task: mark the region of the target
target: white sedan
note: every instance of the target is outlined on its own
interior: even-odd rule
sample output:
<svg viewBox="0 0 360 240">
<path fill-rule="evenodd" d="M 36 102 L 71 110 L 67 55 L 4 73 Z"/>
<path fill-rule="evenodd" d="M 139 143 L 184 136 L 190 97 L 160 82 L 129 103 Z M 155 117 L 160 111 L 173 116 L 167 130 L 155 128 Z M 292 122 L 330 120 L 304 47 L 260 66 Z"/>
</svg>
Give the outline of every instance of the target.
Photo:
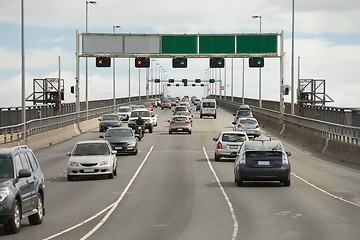
<svg viewBox="0 0 360 240">
<path fill-rule="evenodd" d="M 111 180 L 117 173 L 117 159 L 116 155 L 117 151 L 114 151 L 111 146 L 107 140 L 89 140 L 87 141 L 81 141 L 76 143 L 72 151 L 66 154 L 70 157 L 67 164 L 67 177 L 68 181 L 74 180 L 74 177 L 81 176 L 105 175 Z"/>
</svg>

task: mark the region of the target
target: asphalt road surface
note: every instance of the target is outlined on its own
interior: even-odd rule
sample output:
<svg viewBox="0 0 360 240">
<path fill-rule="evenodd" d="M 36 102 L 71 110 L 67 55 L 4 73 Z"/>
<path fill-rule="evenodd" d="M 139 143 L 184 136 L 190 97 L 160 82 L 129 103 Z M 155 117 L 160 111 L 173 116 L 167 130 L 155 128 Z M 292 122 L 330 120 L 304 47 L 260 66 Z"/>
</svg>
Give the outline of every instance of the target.
<svg viewBox="0 0 360 240">
<path fill-rule="evenodd" d="M 147 132 L 139 145 L 139 154 L 135 156 L 118 156 L 118 175 L 111 179 L 99 177 L 78 179 L 72 182 L 67 182 L 65 168 L 68 159 L 67 154 L 78 140 L 98 139 L 101 134 L 97 129 L 67 141 L 36 152 L 46 179 L 45 200 L 46 214 L 42 225 L 32 226 L 24 218 L 21 231 L 14 235 L 6 235 L 0 226 L 0 239 L 40 239 L 139 240 L 166 240 L 173 239 L 180 240 L 239 239 L 243 240 L 252 239 L 268 240 L 290 239 L 295 240 L 314 239 L 319 240 L 360 239 L 360 171 L 359 167 L 349 165 L 311 152 L 287 139 L 281 139 L 287 151 L 291 151 L 292 177 L 290 188 L 276 182 L 246 182 L 244 187 L 235 187 L 233 171 L 234 159 L 223 159 L 219 162 L 214 161 L 214 142 L 212 138 L 217 136 L 221 130 L 231 130 L 232 114 L 220 109 L 217 119 L 209 118 L 199 118 L 199 113 L 194 111 L 193 134 L 168 134 L 168 121 L 172 111 L 156 109 L 158 116 L 158 125 L 152 134 Z M 271 133 L 266 127 L 262 129 L 276 138 L 276 133 Z"/>
</svg>

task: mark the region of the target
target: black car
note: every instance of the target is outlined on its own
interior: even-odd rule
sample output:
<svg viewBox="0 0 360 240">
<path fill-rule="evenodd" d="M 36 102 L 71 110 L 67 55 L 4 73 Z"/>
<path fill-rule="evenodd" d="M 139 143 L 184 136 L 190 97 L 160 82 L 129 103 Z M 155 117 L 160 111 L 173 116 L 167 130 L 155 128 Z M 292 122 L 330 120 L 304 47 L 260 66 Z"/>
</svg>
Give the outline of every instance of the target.
<svg viewBox="0 0 360 240">
<path fill-rule="evenodd" d="M 290 186 L 291 169 L 290 162 L 288 158 L 291 154 L 291 153 L 285 151 L 281 142 L 277 140 L 263 140 L 259 141 L 245 141 L 241 148 L 239 153 L 235 160 L 234 173 L 237 186 L 242 186 L 244 181 L 280 181 L 285 186 Z"/>
<path fill-rule="evenodd" d="M 6 233 L 11 234 L 19 232 L 21 227 L 21 220 L 27 216 L 31 225 L 37 225 L 42 223 L 45 214 L 44 201 L 44 177 L 37 159 L 31 149 L 26 146 L 18 146 L 11 148 L 0 148 L 0 224 L 2 224 Z"/>
<path fill-rule="evenodd" d="M 121 119 L 119 115 L 117 114 L 104 114 L 99 120 L 99 130 L 100 132 L 105 131 L 109 128 L 112 127 L 120 127 L 122 123 L 121 124 Z"/>
<path fill-rule="evenodd" d="M 121 153 L 130 154 L 136 155 L 138 152 L 138 141 L 132 128 L 128 127 L 117 127 L 113 128 L 109 128 L 105 133 L 104 136 L 100 136 L 100 138 L 103 138 L 108 141 L 113 149 L 117 151 L 117 153 Z"/>
</svg>

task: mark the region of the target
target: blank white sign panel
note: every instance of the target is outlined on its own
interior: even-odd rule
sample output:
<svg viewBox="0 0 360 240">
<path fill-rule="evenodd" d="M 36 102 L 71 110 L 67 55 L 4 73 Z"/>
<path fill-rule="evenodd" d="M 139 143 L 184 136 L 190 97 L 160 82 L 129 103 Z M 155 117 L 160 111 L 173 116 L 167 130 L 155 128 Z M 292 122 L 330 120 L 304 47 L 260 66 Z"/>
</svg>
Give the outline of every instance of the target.
<svg viewBox="0 0 360 240">
<path fill-rule="evenodd" d="M 156 54 L 160 53 L 160 36 L 125 36 L 125 50 L 124 54 Z"/>
</svg>

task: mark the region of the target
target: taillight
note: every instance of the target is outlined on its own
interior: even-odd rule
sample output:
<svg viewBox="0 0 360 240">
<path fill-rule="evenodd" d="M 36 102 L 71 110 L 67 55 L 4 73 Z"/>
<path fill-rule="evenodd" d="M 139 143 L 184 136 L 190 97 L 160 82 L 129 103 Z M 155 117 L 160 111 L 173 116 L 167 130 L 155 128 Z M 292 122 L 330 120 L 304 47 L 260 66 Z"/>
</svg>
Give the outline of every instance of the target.
<svg viewBox="0 0 360 240">
<path fill-rule="evenodd" d="M 219 140 L 216 145 L 217 150 L 218 149 L 222 149 L 222 144 Z"/>
<path fill-rule="evenodd" d="M 237 128 L 242 128 L 241 124 L 237 124 Z"/>
<path fill-rule="evenodd" d="M 177 122 L 176 121 L 173 120 L 169 123 L 173 124 Z"/>
<path fill-rule="evenodd" d="M 240 160 L 239 163 L 243 165 L 247 164 L 246 163 L 246 160 L 245 153 L 244 153 L 239 156 Z"/>
<path fill-rule="evenodd" d="M 257 123 L 256 128 L 260 128 L 260 125 L 258 124 Z"/>
<path fill-rule="evenodd" d="M 189 121 L 185 121 L 185 124 L 191 124 L 191 122 Z"/>
<path fill-rule="evenodd" d="M 288 165 L 289 163 L 288 158 L 286 153 L 282 153 L 282 165 Z"/>
</svg>

